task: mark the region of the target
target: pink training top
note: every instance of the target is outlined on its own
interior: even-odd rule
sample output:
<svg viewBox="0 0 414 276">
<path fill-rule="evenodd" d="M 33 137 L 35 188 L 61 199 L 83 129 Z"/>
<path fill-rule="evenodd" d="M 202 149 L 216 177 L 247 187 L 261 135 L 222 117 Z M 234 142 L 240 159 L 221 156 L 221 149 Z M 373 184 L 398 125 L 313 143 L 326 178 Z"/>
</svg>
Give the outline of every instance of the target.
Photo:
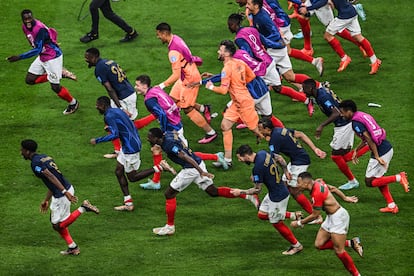
<svg viewBox="0 0 414 276">
<path fill-rule="evenodd" d="M 266 52 L 260 40 L 260 35 L 256 28 L 250 27 L 244 27 L 239 29 L 236 35 L 236 39 L 242 39 L 247 42 L 253 54 L 254 58 L 263 63 L 260 68 L 261 69 L 254 73 L 259 76 L 264 76 L 266 73 L 266 68 L 271 64 L 273 60 L 271 56 Z"/>
<path fill-rule="evenodd" d="M 201 66 L 203 61 L 202 61 L 201 57 L 195 56 L 193 56 L 190 50 L 186 44 L 183 39 L 176 35 L 173 35 L 173 37 L 168 47 L 169 51 L 174 50 L 180 53 L 188 63 L 194 63 L 198 66 Z"/>
<path fill-rule="evenodd" d="M 29 30 L 25 25 L 26 24 L 22 24 L 22 29 L 25 34 L 28 41 L 30 45 L 34 48 L 36 48 L 35 41 L 36 38 L 41 28 L 42 29 L 46 29 L 53 44 L 54 43 L 57 47 L 57 34 L 56 30 L 52 28 L 48 28 L 45 24 L 38 20 L 33 20 L 34 22 L 32 29 L 33 30 Z M 43 49 L 42 51 L 39 55 L 41 61 L 44 62 L 55 58 L 56 56 L 56 51 L 49 44 L 44 42 Z"/>
<path fill-rule="evenodd" d="M 264 0 L 262 8 L 268 13 L 271 19 L 278 28 L 282 27 L 285 25 L 285 21 L 277 17 L 277 15 L 270 5 L 268 4 L 266 0 Z"/>
<path fill-rule="evenodd" d="M 160 106 L 165 112 L 167 116 L 168 121 L 173 125 L 178 125 L 181 121 L 180 110 L 176 104 L 170 96 L 163 90 L 160 87 L 156 86 L 151 88 L 150 88 L 145 95 L 144 99 L 145 101 L 151 98 L 156 98 Z"/>
<path fill-rule="evenodd" d="M 386 138 L 386 131 L 378 125 L 378 124 L 373 117 L 369 114 L 362 112 L 359 111 L 355 112 L 352 118 L 352 120 L 362 123 L 366 128 L 370 135 L 372 140 L 373 140 L 376 145 L 380 145 Z"/>
<path fill-rule="evenodd" d="M 234 58 L 239 59 L 245 62 L 253 71 L 257 76 L 264 76 L 260 74 L 264 72 L 266 72 L 266 65 L 262 62 L 257 61 L 257 60 L 250 56 L 250 55 L 247 51 L 239 49 L 238 49 L 233 56 Z"/>
</svg>

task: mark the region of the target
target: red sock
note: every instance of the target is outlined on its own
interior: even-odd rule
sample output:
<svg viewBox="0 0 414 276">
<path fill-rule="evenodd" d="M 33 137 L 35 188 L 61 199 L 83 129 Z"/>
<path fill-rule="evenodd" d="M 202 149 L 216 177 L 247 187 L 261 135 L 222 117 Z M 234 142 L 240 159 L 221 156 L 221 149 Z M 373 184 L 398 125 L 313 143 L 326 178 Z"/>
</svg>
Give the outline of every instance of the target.
<svg viewBox="0 0 414 276">
<path fill-rule="evenodd" d="M 314 57 L 307 55 L 301 51 L 297 49 L 291 48 L 291 52 L 290 52 L 289 56 L 293 58 L 305 61 L 312 64 L 313 58 Z"/>
<path fill-rule="evenodd" d="M 234 195 L 230 193 L 231 188 L 227 187 L 219 187 L 217 188 L 218 192 L 218 196 L 222 197 L 231 198 L 235 198 L 235 196 Z"/>
<path fill-rule="evenodd" d="M 47 74 L 45 74 L 38 76 L 35 80 L 35 84 L 43 83 L 48 81 L 47 78 Z"/>
<path fill-rule="evenodd" d="M 293 82 L 301 84 L 306 80 L 311 78 L 308 75 L 304 74 L 295 73 L 295 81 Z M 318 83 L 316 83 L 317 86 L 315 87 L 319 87 Z"/>
<path fill-rule="evenodd" d="M 285 95 L 293 99 L 297 100 L 301 102 L 305 102 L 307 98 L 305 94 L 306 93 L 301 93 L 297 91 L 290 87 L 286 86 L 282 86 L 282 88 L 280 92 L 280 94 Z"/>
<path fill-rule="evenodd" d="M 319 250 L 333 249 L 334 245 L 332 240 L 330 238 L 328 241 L 323 244 L 323 245 L 318 247 Z"/>
<path fill-rule="evenodd" d="M 61 229 L 66 228 L 74 222 L 81 214 L 79 210 L 77 209 L 74 211 L 73 211 L 67 219 L 61 222 L 60 222 L 59 226 Z"/>
<path fill-rule="evenodd" d="M 162 153 L 158 154 L 153 154 L 153 164 L 155 165 L 159 165 L 162 160 Z M 153 176 L 152 180 L 154 183 L 158 183 L 160 182 L 161 172 L 155 172 Z"/>
<path fill-rule="evenodd" d="M 376 187 L 385 186 L 391 183 L 396 182 L 396 176 L 394 175 L 390 175 L 392 176 L 384 176 L 377 178 L 374 179 L 371 184 L 373 186 L 371 187 Z"/>
<path fill-rule="evenodd" d="M 373 49 L 369 41 L 365 38 L 360 42 L 360 44 L 367 54 L 368 57 L 370 57 L 374 55 L 375 54 Z"/>
<path fill-rule="evenodd" d="M 121 139 L 117 138 L 111 141 L 113 145 L 115 153 L 116 152 L 120 152 L 121 148 L 121 145 L 120 140 Z"/>
<path fill-rule="evenodd" d="M 279 221 L 278 223 L 272 223 L 273 227 L 288 241 L 291 243 L 289 244 L 295 244 L 298 242 L 296 238 L 290 229 L 285 225 L 283 221 Z"/>
<path fill-rule="evenodd" d="M 354 276 L 358 276 L 359 274 L 359 273 L 352 259 L 349 254 L 345 251 L 344 252 L 340 254 L 336 254 L 337 256 L 342 262 L 347 270 Z"/>
<path fill-rule="evenodd" d="M 64 239 L 68 246 L 69 245 L 73 243 L 73 240 L 71 236 L 67 227 L 65 228 L 63 228 L 59 230 L 59 232 L 60 236 Z"/>
<path fill-rule="evenodd" d="M 311 202 L 308 199 L 303 193 L 300 193 L 295 199 L 307 213 L 311 214 L 313 210 Z"/>
<path fill-rule="evenodd" d="M 268 220 L 269 219 L 267 214 L 265 214 L 258 212 L 258 214 L 257 215 L 260 220 Z"/>
<path fill-rule="evenodd" d="M 274 127 L 279 127 L 283 128 L 284 126 L 282 122 L 283 121 L 279 121 L 281 120 L 276 117 L 277 116 L 272 115 L 271 120 Z"/>
<path fill-rule="evenodd" d="M 329 44 L 338 55 L 341 58 L 343 58 L 346 54 L 343 49 L 339 41 L 339 40 L 334 37 L 331 41 L 328 42 Z"/>
<path fill-rule="evenodd" d="M 152 122 L 152 121 L 156 120 L 156 117 L 152 114 L 151 114 L 139 119 L 138 119 L 134 121 L 134 124 L 137 129 L 140 129 L 146 126 Z"/>
<path fill-rule="evenodd" d="M 367 152 L 370 151 L 369 146 L 367 145 L 363 146 L 362 148 L 358 150 L 356 156 L 359 157 L 363 155 Z M 354 150 L 351 151 L 347 153 L 343 156 L 346 162 L 347 162 L 351 161 L 353 156 Z"/>
<path fill-rule="evenodd" d="M 345 39 L 353 43 L 357 46 L 359 47 L 360 45 L 356 39 L 352 37 L 352 36 L 348 30 L 346 29 L 345 28 L 342 32 L 338 32 L 337 35 L 344 39 Z"/>
<path fill-rule="evenodd" d="M 301 17 L 297 17 L 297 19 L 301 27 L 302 32 L 304 37 L 304 47 L 306 50 L 310 50 L 312 49 L 311 38 L 311 34 L 310 36 L 311 30 L 310 21 L 305 19 Z"/>
<path fill-rule="evenodd" d="M 344 156 L 340 155 L 332 155 L 331 158 L 336 164 L 340 171 L 346 176 L 348 180 L 352 180 L 355 178 L 349 167 L 346 162 Z"/>
<path fill-rule="evenodd" d="M 166 205 L 167 223 L 169 225 L 174 225 L 174 221 L 176 208 L 176 198 L 171 198 L 173 199 L 166 199 Z"/>
<path fill-rule="evenodd" d="M 345 247 L 351 247 L 351 241 L 350 240 L 346 240 L 345 243 Z"/>
<path fill-rule="evenodd" d="M 57 95 L 61 98 L 68 102 L 69 104 L 73 99 L 73 98 L 69 91 L 65 88 L 66 87 L 61 86 L 61 89 Z"/>
<path fill-rule="evenodd" d="M 387 203 L 388 204 L 392 203 L 393 202 L 394 202 L 393 198 L 389 190 L 389 186 L 387 185 L 383 186 L 378 187 L 380 191 Z"/>
<path fill-rule="evenodd" d="M 215 154 L 199 152 L 194 152 L 195 155 L 199 157 L 203 160 L 210 160 L 217 161 L 218 159 L 217 155 Z"/>
</svg>

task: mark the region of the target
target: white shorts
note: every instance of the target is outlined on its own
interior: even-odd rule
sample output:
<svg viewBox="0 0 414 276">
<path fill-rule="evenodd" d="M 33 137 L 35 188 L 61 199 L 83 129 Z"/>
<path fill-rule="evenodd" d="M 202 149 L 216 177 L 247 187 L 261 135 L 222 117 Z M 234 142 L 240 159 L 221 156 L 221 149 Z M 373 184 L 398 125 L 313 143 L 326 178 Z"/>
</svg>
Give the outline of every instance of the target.
<svg viewBox="0 0 414 276">
<path fill-rule="evenodd" d="M 276 68 L 276 64 L 274 60 L 272 60 L 271 64 L 267 67 L 266 72 L 266 73 L 262 78 L 266 84 L 266 85 L 277 86 L 281 85 L 281 79 L 279 73 Z"/>
<path fill-rule="evenodd" d="M 121 148 L 121 150 L 118 154 L 117 159 L 118 162 L 123 165 L 126 173 L 133 172 L 131 171 L 138 170 L 140 167 L 141 161 L 140 156 L 140 152 L 139 152 L 132 154 L 124 154 L 122 150 Z"/>
<path fill-rule="evenodd" d="M 51 223 L 53 224 L 57 224 L 65 220 L 69 217 L 71 212 L 70 211 L 71 202 L 68 200 L 66 196 L 60 197 L 61 198 L 56 198 L 52 196 L 52 198 L 50 206 L 51 213 L 50 218 Z M 74 188 L 72 185 L 67 191 L 73 195 L 74 195 Z"/>
<path fill-rule="evenodd" d="M 392 160 L 393 154 L 393 149 L 391 148 L 392 149 L 385 154 L 381 156 L 380 157 L 386 162 L 386 166 L 381 165 L 376 159 L 372 158 L 369 159 L 369 162 L 366 171 L 365 176 L 366 178 L 377 177 L 381 177 L 387 172 L 389 165 L 390 161 Z"/>
<path fill-rule="evenodd" d="M 287 179 L 284 173 L 281 180 L 286 181 L 289 186 L 293 187 L 297 187 L 297 179 L 299 174 L 303 172 L 306 172 L 309 166 L 310 165 L 293 165 L 290 163 L 288 163 L 287 168 L 288 170 L 291 174 L 292 179 L 290 180 Z"/>
<path fill-rule="evenodd" d="M 185 168 L 180 171 L 170 183 L 170 187 L 179 192 L 183 191 L 186 188 L 192 183 L 193 183 L 197 184 L 200 189 L 205 190 L 210 186 L 214 184 L 212 179 L 205 176 L 201 176 L 199 172 L 194 168 Z M 207 172 L 206 167 L 204 161 L 202 161 L 199 165 L 199 166 L 203 171 Z"/>
<path fill-rule="evenodd" d="M 314 15 L 315 14 L 318 19 L 325 27 L 329 25 L 329 24 L 334 18 L 333 10 L 332 9 L 329 4 L 326 4 L 326 5 L 318 9 L 309 11 L 310 15 Z M 310 0 L 306 0 L 305 3 L 306 7 L 308 7 L 312 5 L 312 4 Z"/>
<path fill-rule="evenodd" d="M 328 215 L 327 216 L 323 223 L 322 222 L 321 228 L 330 233 L 338 234 L 342 234 L 343 235 L 348 233 L 350 218 L 348 213 L 346 209 L 342 207 L 340 207 L 334 214 Z"/>
<path fill-rule="evenodd" d="M 46 73 L 48 81 L 52 84 L 59 84 L 62 77 L 63 55 L 63 54 L 58 57 L 48 61 L 44 62 L 41 61 L 39 56 L 33 61 L 28 70 L 28 72 L 33 74 L 36 75 L 42 75 Z"/>
<path fill-rule="evenodd" d="M 272 109 L 270 92 L 268 92 L 260 98 L 258 99 L 254 99 L 255 104 L 255 108 L 258 114 L 259 115 L 263 115 L 268 116 L 272 114 Z"/>
<path fill-rule="evenodd" d="M 289 23 L 289 25 L 284 27 L 280 27 L 279 30 L 286 45 L 290 44 L 290 43 L 293 38 L 293 33 L 291 31 L 291 26 Z"/>
<path fill-rule="evenodd" d="M 133 120 L 138 116 L 138 111 L 136 106 L 137 98 L 137 94 L 134 92 L 129 96 L 121 100 L 119 100 L 120 103 L 122 108 L 128 111 L 131 115 L 130 119 Z M 114 108 L 118 108 L 114 101 L 111 98 L 111 107 Z"/>
<path fill-rule="evenodd" d="M 351 36 L 355 36 L 356 35 L 361 34 L 361 28 L 358 19 L 358 15 L 357 15 L 352 18 L 348 19 L 341 19 L 337 18 L 337 17 L 332 20 L 327 27 L 326 30 L 329 34 L 334 35 L 339 32 L 341 32 L 345 29 L 349 30 Z"/>
<path fill-rule="evenodd" d="M 334 127 L 334 131 L 333 138 L 330 144 L 331 148 L 334 150 L 347 149 L 351 149 L 353 148 L 354 138 L 354 132 L 352 128 L 352 123 L 347 123 L 349 124 L 339 127 Z"/>
<path fill-rule="evenodd" d="M 268 48 L 267 50 L 268 54 L 272 57 L 275 62 L 276 66 L 277 69 L 279 74 L 282 75 L 287 72 L 287 71 L 292 70 L 292 65 L 289 56 L 288 57 L 287 47 L 282 48 L 284 49 L 278 49 Z"/>
<path fill-rule="evenodd" d="M 266 194 L 260 206 L 259 211 L 267 213 L 269 218 L 269 222 L 272 223 L 277 223 L 285 219 L 285 216 L 288 204 L 289 199 L 288 195 L 286 198 L 279 202 L 274 202 L 270 200 L 269 194 Z"/>
</svg>

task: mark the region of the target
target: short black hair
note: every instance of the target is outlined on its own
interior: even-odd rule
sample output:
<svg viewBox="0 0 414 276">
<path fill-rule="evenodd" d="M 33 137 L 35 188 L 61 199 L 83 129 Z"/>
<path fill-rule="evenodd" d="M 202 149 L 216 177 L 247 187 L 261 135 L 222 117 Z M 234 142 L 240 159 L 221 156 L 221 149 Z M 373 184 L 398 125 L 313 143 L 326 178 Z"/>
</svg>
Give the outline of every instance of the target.
<svg viewBox="0 0 414 276">
<path fill-rule="evenodd" d="M 259 120 L 259 124 L 260 124 L 264 127 L 262 128 L 267 128 L 271 130 L 275 129 L 274 128 L 274 126 L 270 118 L 264 117 Z"/>
<path fill-rule="evenodd" d="M 96 57 L 100 57 L 100 53 L 98 49 L 93 47 L 88 49 L 87 48 L 86 52 Z"/>
<path fill-rule="evenodd" d="M 136 81 L 138 81 L 142 83 L 147 85 L 149 88 L 151 84 L 151 80 L 149 76 L 144 74 L 145 75 L 141 75 L 137 76 Z"/>
<path fill-rule="evenodd" d="M 260 10 L 263 6 L 263 0 L 252 0 L 252 3 L 259 6 Z"/>
<path fill-rule="evenodd" d="M 159 31 L 165 31 L 169 33 L 171 33 L 172 29 L 171 31 L 171 27 L 168 23 L 164 22 L 161 22 L 163 23 L 159 23 L 156 27 L 156 30 Z"/>
<path fill-rule="evenodd" d="M 243 16 L 239 14 L 235 13 L 231 14 L 228 18 L 228 22 L 237 23 L 235 24 L 241 25 L 241 23 L 243 20 Z"/>
<path fill-rule="evenodd" d="M 149 133 L 153 136 L 157 138 L 161 138 L 163 137 L 163 133 L 161 129 L 159 128 L 151 128 L 149 131 Z"/>
<path fill-rule="evenodd" d="M 234 43 L 232 42 L 234 41 L 228 40 L 224 40 L 220 42 L 220 46 L 225 46 L 225 50 L 229 52 L 231 55 L 232 56 L 234 55 L 236 51 L 236 47 Z"/>
<path fill-rule="evenodd" d="M 306 171 L 305 172 L 301 172 L 298 176 L 298 178 L 307 179 L 312 179 L 312 177 L 311 173 L 310 173 Z"/>
<path fill-rule="evenodd" d="M 26 140 L 21 141 L 21 146 L 22 148 L 30 151 L 31 152 L 36 152 L 38 146 L 36 142 L 34 140 L 30 139 L 26 139 Z"/>
<path fill-rule="evenodd" d="M 97 99 L 97 103 L 102 104 L 105 106 L 109 107 L 110 105 L 110 98 L 106 96 L 102 96 Z"/>
<path fill-rule="evenodd" d="M 357 107 L 356 103 L 352 100 L 346 100 L 342 101 L 339 105 L 339 108 L 341 108 L 346 111 L 350 111 L 349 110 L 355 113 L 357 111 Z"/>
<path fill-rule="evenodd" d="M 253 154 L 253 150 L 252 149 L 249 145 L 245 144 L 243 145 L 242 145 L 236 150 L 236 154 L 238 154 L 243 157 L 243 156 L 248 155 L 249 155 Z"/>
<path fill-rule="evenodd" d="M 21 13 L 21 18 L 24 19 L 24 15 L 26 14 L 30 14 L 32 17 L 33 15 L 32 11 L 28 9 L 24 9 Z"/>
</svg>

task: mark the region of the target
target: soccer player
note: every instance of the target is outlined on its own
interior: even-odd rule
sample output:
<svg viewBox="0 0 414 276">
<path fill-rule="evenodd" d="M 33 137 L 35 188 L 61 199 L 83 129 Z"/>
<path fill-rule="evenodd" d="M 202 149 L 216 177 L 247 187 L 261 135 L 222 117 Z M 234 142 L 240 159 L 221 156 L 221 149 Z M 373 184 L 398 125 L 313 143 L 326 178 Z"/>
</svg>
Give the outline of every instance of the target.
<svg viewBox="0 0 414 276">
<path fill-rule="evenodd" d="M 373 49 L 369 41 L 362 35 L 357 13 L 353 5 L 347 0 L 331 0 L 335 8 L 338 12 L 338 14 L 327 26 L 324 36 L 324 38 L 341 59 L 339 67 L 336 71 L 340 72 L 345 70 L 352 60 L 344 51 L 338 39 L 335 38 L 335 34 L 345 29 L 347 29 L 351 35 L 363 49 L 368 57 L 370 58 L 371 66 L 370 74 L 376 74 L 381 64 L 381 60 L 377 58 Z M 302 6 L 299 10 L 301 14 L 307 14 L 309 7 L 312 11 L 312 8 L 321 7 L 328 3 L 328 0 L 319 0 L 317 5 L 308 7 Z"/>
<path fill-rule="evenodd" d="M 323 87 L 317 88 L 316 83 L 313 79 L 304 80 L 303 86 L 303 90 L 308 97 L 313 97 L 321 110 L 328 118 L 318 126 L 315 133 L 315 137 L 319 139 L 322 133 L 324 127 L 332 123 L 334 124 L 334 133 L 330 145 L 332 149 L 331 158 L 335 163 L 339 169 L 347 178 L 348 182 L 340 186 L 339 189 L 348 190 L 359 187 L 359 183 L 347 164 L 347 162 L 351 161 L 354 154 L 353 148 L 354 140 L 354 133 L 351 121 L 345 119 L 342 116 L 339 109 L 340 100 L 334 92 L 328 88 Z M 366 153 L 369 149 L 368 145 L 364 145 L 360 150 L 356 152 L 356 156 L 359 157 Z"/>
<path fill-rule="evenodd" d="M 256 28 L 250 27 L 241 27 L 243 17 L 238 14 L 231 14 L 228 18 L 228 27 L 231 33 L 236 33 L 235 44 L 242 50 L 246 51 L 255 61 L 254 68 L 250 67 L 257 76 L 262 77 L 266 84 L 272 87 L 275 92 L 291 97 L 291 98 L 301 102 L 306 102 L 306 96 L 302 93 L 300 93 L 292 88 L 287 86 L 282 86 L 279 74 L 276 68 L 276 64 L 272 57 L 268 54 L 260 40 L 260 35 Z M 313 113 L 313 106 L 311 101 L 308 101 L 308 111 L 311 117 Z"/>
<path fill-rule="evenodd" d="M 153 145 L 157 145 L 165 151 L 170 159 L 175 163 L 182 166 L 182 170 L 177 174 L 165 191 L 166 204 L 165 209 L 167 217 L 167 223 L 165 226 L 153 229 L 153 233 L 161 236 L 166 235 L 173 235 L 175 232 L 175 221 L 174 221 L 177 204 L 176 199 L 177 194 L 187 188 L 193 181 L 199 188 L 203 190 L 212 197 L 221 197 L 232 198 L 239 197 L 251 201 L 257 209 L 260 203 L 257 196 L 249 195 L 245 195 L 235 196 L 230 193 L 231 188 L 227 187 L 216 187 L 213 182 L 214 175 L 207 171 L 204 161 L 193 153 L 191 149 L 183 143 L 176 132 L 169 132 L 163 133 L 161 129 L 157 128 L 151 128 L 148 134 L 148 141 Z"/>
<path fill-rule="evenodd" d="M 27 84 L 32 85 L 49 81 L 51 85 L 51 89 L 62 99 L 68 102 L 68 106 L 63 112 L 64 115 L 72 114 L 79 108 L 79 102 L 72 96 L 67 88 L 63 87 L 60 83 L 61 77 L 76 80 L 76 76 L 71 72 L 63 68 L 63 54 L 57 42 L 57 33 L 55 29 L 49 28 L 43 23 L 41 21 L 34 18 L 31 10 L 26 10 L 21 11 L 21 17 L 23 22 L 22 27 L 24 33 L 32 48 L 34 48 L 22 54 L 15 56 L 10 56 L 6 59 L 10 62 L 13 62 L 37 56 L 29 68 L 25 80 Z"/>
<path fill-rule="evenodd" d="M 393 155 L 393 150 L 392 146 L 388 140 L 386 140 L 386 133 L 384 129 L 380 127 L 373 117 L 369 114 L 357 110 L 357 107 L 354 101 L 350 100 L 344 100 L 339 105 L 341 113 L 348 120 L 352 120 L 352 127 L 354 131 L 362 140 L 360 144 L 356 149 L 356 152 L 362 148 L 366 144 L 368 145 L 371 151 L 371 157 L 368 164 L 365 175 L 365 183 L 367 187 L 378 187 L 380 191 L 387 203 L 387 206 L 379 209 L 380 212 L 387 213 L 391 213 L 395 214 L 399 211 L 398 207 L 395 203 L 388 186 L 390 183 L 399 182 L 403 187 L 405 192 L 409 192 L 409 183 L 405 172 L 400 172 L 399 174 L 388 176 L 383 176 L 387 171 Z M 355 152 L 352 158 L 354 163 L 358 163 L 358 158 Z"/>
<path fill-rule="evenodd" d="M 97 79 L 105 88 L 111 100 L 111 107 L 121 109 L 129 116 L 130 120 L 135 120 L 138 114 L 138 111 L 136 105 L 137 96 L 125 73 L 119 65 L 119 64 L 112 60 L 106 59 L 100 57 L 100 51 L 96 48 L 88 48 L 85 53 L 85 60 L 89 68 L 95 67 L 95 75 Z M 119 139 L 113 140 L 114 152 L 103 156 L 106 158 L 116 158 L 121 148 Z M 156 118 L 152 116 L 148 116 L 136 121 L 136 127 L 140 128 L 152 122 Z"/>
<path fill-rule="evenodd" d="M 298 202 L 307 213 L 312 213 L 312 207 L 310 202 L 306 196 L 297 188 L 297 178 L 300 173 L 306 171 L 310 164 L 310 157 L 299 141 L 300 140 L 306 143 L 319 158 L 323 159 L 326 155 L 326 153 L 315 146 L 311 139 L 304 133 L 297 130 L 285 128 L 274 128 L 272 122 L 266 119 L 261 119 L 259 123 L 259 129 L 262 134 L 269 143 L 270 151 L 276 154 L 284 153 L 290 160 L 288 165 L 288 169 L 291 175 L 291 180 L 285 174 L 282 179 L 287 182 L 289 191 L 297 202 Z"/>
<path fill-rule="evenodd" d="M 50 209 L 50 219 L 53 229 L 58 232 L 65 241 L 68 246 L 68 249 L 59 253 L 63 255 L 80 255 L 80 250 L 78 246 L 73 240 L 69 232 L 68 228 L 72 223 L 76 221 L 81 214 L 87 212 L 93 212 L 99 215 L 99 209 L 95 206 L 91 204 L 88 200 L 84 200 L 81 206 L 71 213 L 70 212 L 71 203 L 77 203 L 78 199 L 75 195 L 75 191 L 73 185 L 65 178 L 52 157 L 45 154 L 36 153 L 38 145 L 34 140 L 28 139 L 21 141 L 21 154 L 25 160 L 31 160 L 31 167 L 35 175 L 42 180 L 48 190 L 45 198 L 40 205 L 40 211 L 45 214 L 49 206 Z"/>
<path fill-rule="evenodd" d="M 240 119 L 258 138 L 262 138 L 262 135 L 259 131 L 258 126 L 258 115 L 255 109 L 255 103 L 246 86 L 247 83 L 253 80 L 256 76 L 247 64 L 240 60 L 232 57 L 236 51 L 236 46 L 231 40 L 225 40 L 220 43 L 218 51 L 218 59 L 223 62 L 224 66 L 221 73 L 221 82 L 220 86 L 215 86 L 211 80 L 206 83 L 206 88 L 218 94 L 223 94 L 230 93 L 232 104 L 225 110 L 221 124 L 223 136 L 224 151 L 225 159 L 229 167 L 232 165 L 232 147 L 233 141 L 232 126 Z"/>
<path fill-rule="evenodd" d="M 310 215 L 302 219 L 291 222 L 291 226 L 295 228 L 300 227 L 304 227 L 304 225 L 320 216 L 322 210 L 326 211 L 327 217 L 320 227 L 315 240 L 315 247 L 320 250 L 324 250 L 328 249 L 335 250 L 336 255 L 342 262 L 347 270 L 354 276 L 360 276 L 351 256 L 346 252 L 345 247 L 352 247 L 361 258 L 363 255 L 363 248 L 360 242 L 360 238 L 356 237 L 351 240 L 346 240 L 350 219 L 347 210 L 340 205 L 330 191 L 329 188 L 322 179 L 313 180 L 311 174 L 307 172 L 303 172 L 298 175 L 298 188 L 302 190 L 309 190 L 313 200 L 313 210 Z"/>
<path fill-rule="evenodd" d="M 118 41 L 121 42 L 128 42 L 132 41 L 137 38 L 139 34 L 138 34 L 136 30 L 129 25 L 119 16 L 113 11 L 111 7 L 110 0 L 92 0 L 89 7 L 90 12 L 92 21 L 91 31 L 79 39 L 83 43 L 87 43 L 91 41 L 95 40 L 99 38 L 99 9 L 101 10 L 105 18 L 106 18 L 126 32 L 125 37 Z"/>
<path fill-rule="evenodd" d="M 254 164 L 252 171 L 252 179 L 254 183 L 254 187 L 246 190 L 232 189 L 231 192 L 234 196 L 247 195 L 257 195 L 261 192 L 263 184 L 267 187 L 268 192 L 260 205 L 258 213 L 258 218 L 264 220 L 268 220 L 273 226 L 291 245 L 289 249 L 281 253 L 284 255 L 293 255 L 303 250 L 303 246 L 284 222 L 289 199 L 289 192 L 278 170 L 279 164 L 287 176 L 289 173 L 286 162 L 280 155 L 269 153 L 263 150 L 254 153 L 252 149 L 249 145 L 242 145 L 236 151 L 238 160 L 247 164 L 247 165 Z"/>
<path fill-rule="evenodd" d="M 209 124 L 211 119 L 210 112 L 210 107 L 207 105 L 201 105 L 196 102 L 199 90 L 198 86 L 193 87 L 187 86 L 187 84 L 200 81 L 201 77 L 197 66 L 201 65 L 202 61 L 200 57 L 193 56 L 190 50 L 182 38 L 172 33 L 170 25 L 167 23 L 159 23 L 156 28 L 156 32 L 157 36 L 163 44 L 168 44 L 169 53 L 168 54 L 172 69 L 172 73 L 169 78 L 158 85 L 162 89 L 171 85 L 174 84 L 170 92 L 170 96 L 175 100 L 177 104 L 184 112 L 188 116 L 192 122 L 205 131 L 205 136 L 197 142 L 201 144 L 206 144 L 211 142 L 217 138 L 217 134 L 213 128 Z M 200 113 L 200 112 L 205 114 L 205 119 Z"/>
<path fill-rule="evenodd" d="M 96 107 L 100 114 L 104 115 L 104 120 L 110 131 L 108 135 L 101 137 L 91 139 L 90 142 L 93 145 L 104 142 L 110 141 L 117 138 L 121 140 L 122 147 L 117 157 L 117 163 L 115 173 L 124 197 L 124 204 L 113 208 L 118 211 L 133 211 L 134 207 L 133 200 L 129 192 L 128 181 L 135 182 L 140 180 L 156 172 L 167 170 L 174 174 L 175 172 L 164 159 L 158 165 L 154 165 L 152 168 L 139 171 L 141 161 L 140 157 L 141 145 L 141 141 L 138 132 L 133 123 L 125 112 L 118 108 L 111 108 L 110 99 L 106 96 L 102 96 L 97 99 Z"/>
</svg>

